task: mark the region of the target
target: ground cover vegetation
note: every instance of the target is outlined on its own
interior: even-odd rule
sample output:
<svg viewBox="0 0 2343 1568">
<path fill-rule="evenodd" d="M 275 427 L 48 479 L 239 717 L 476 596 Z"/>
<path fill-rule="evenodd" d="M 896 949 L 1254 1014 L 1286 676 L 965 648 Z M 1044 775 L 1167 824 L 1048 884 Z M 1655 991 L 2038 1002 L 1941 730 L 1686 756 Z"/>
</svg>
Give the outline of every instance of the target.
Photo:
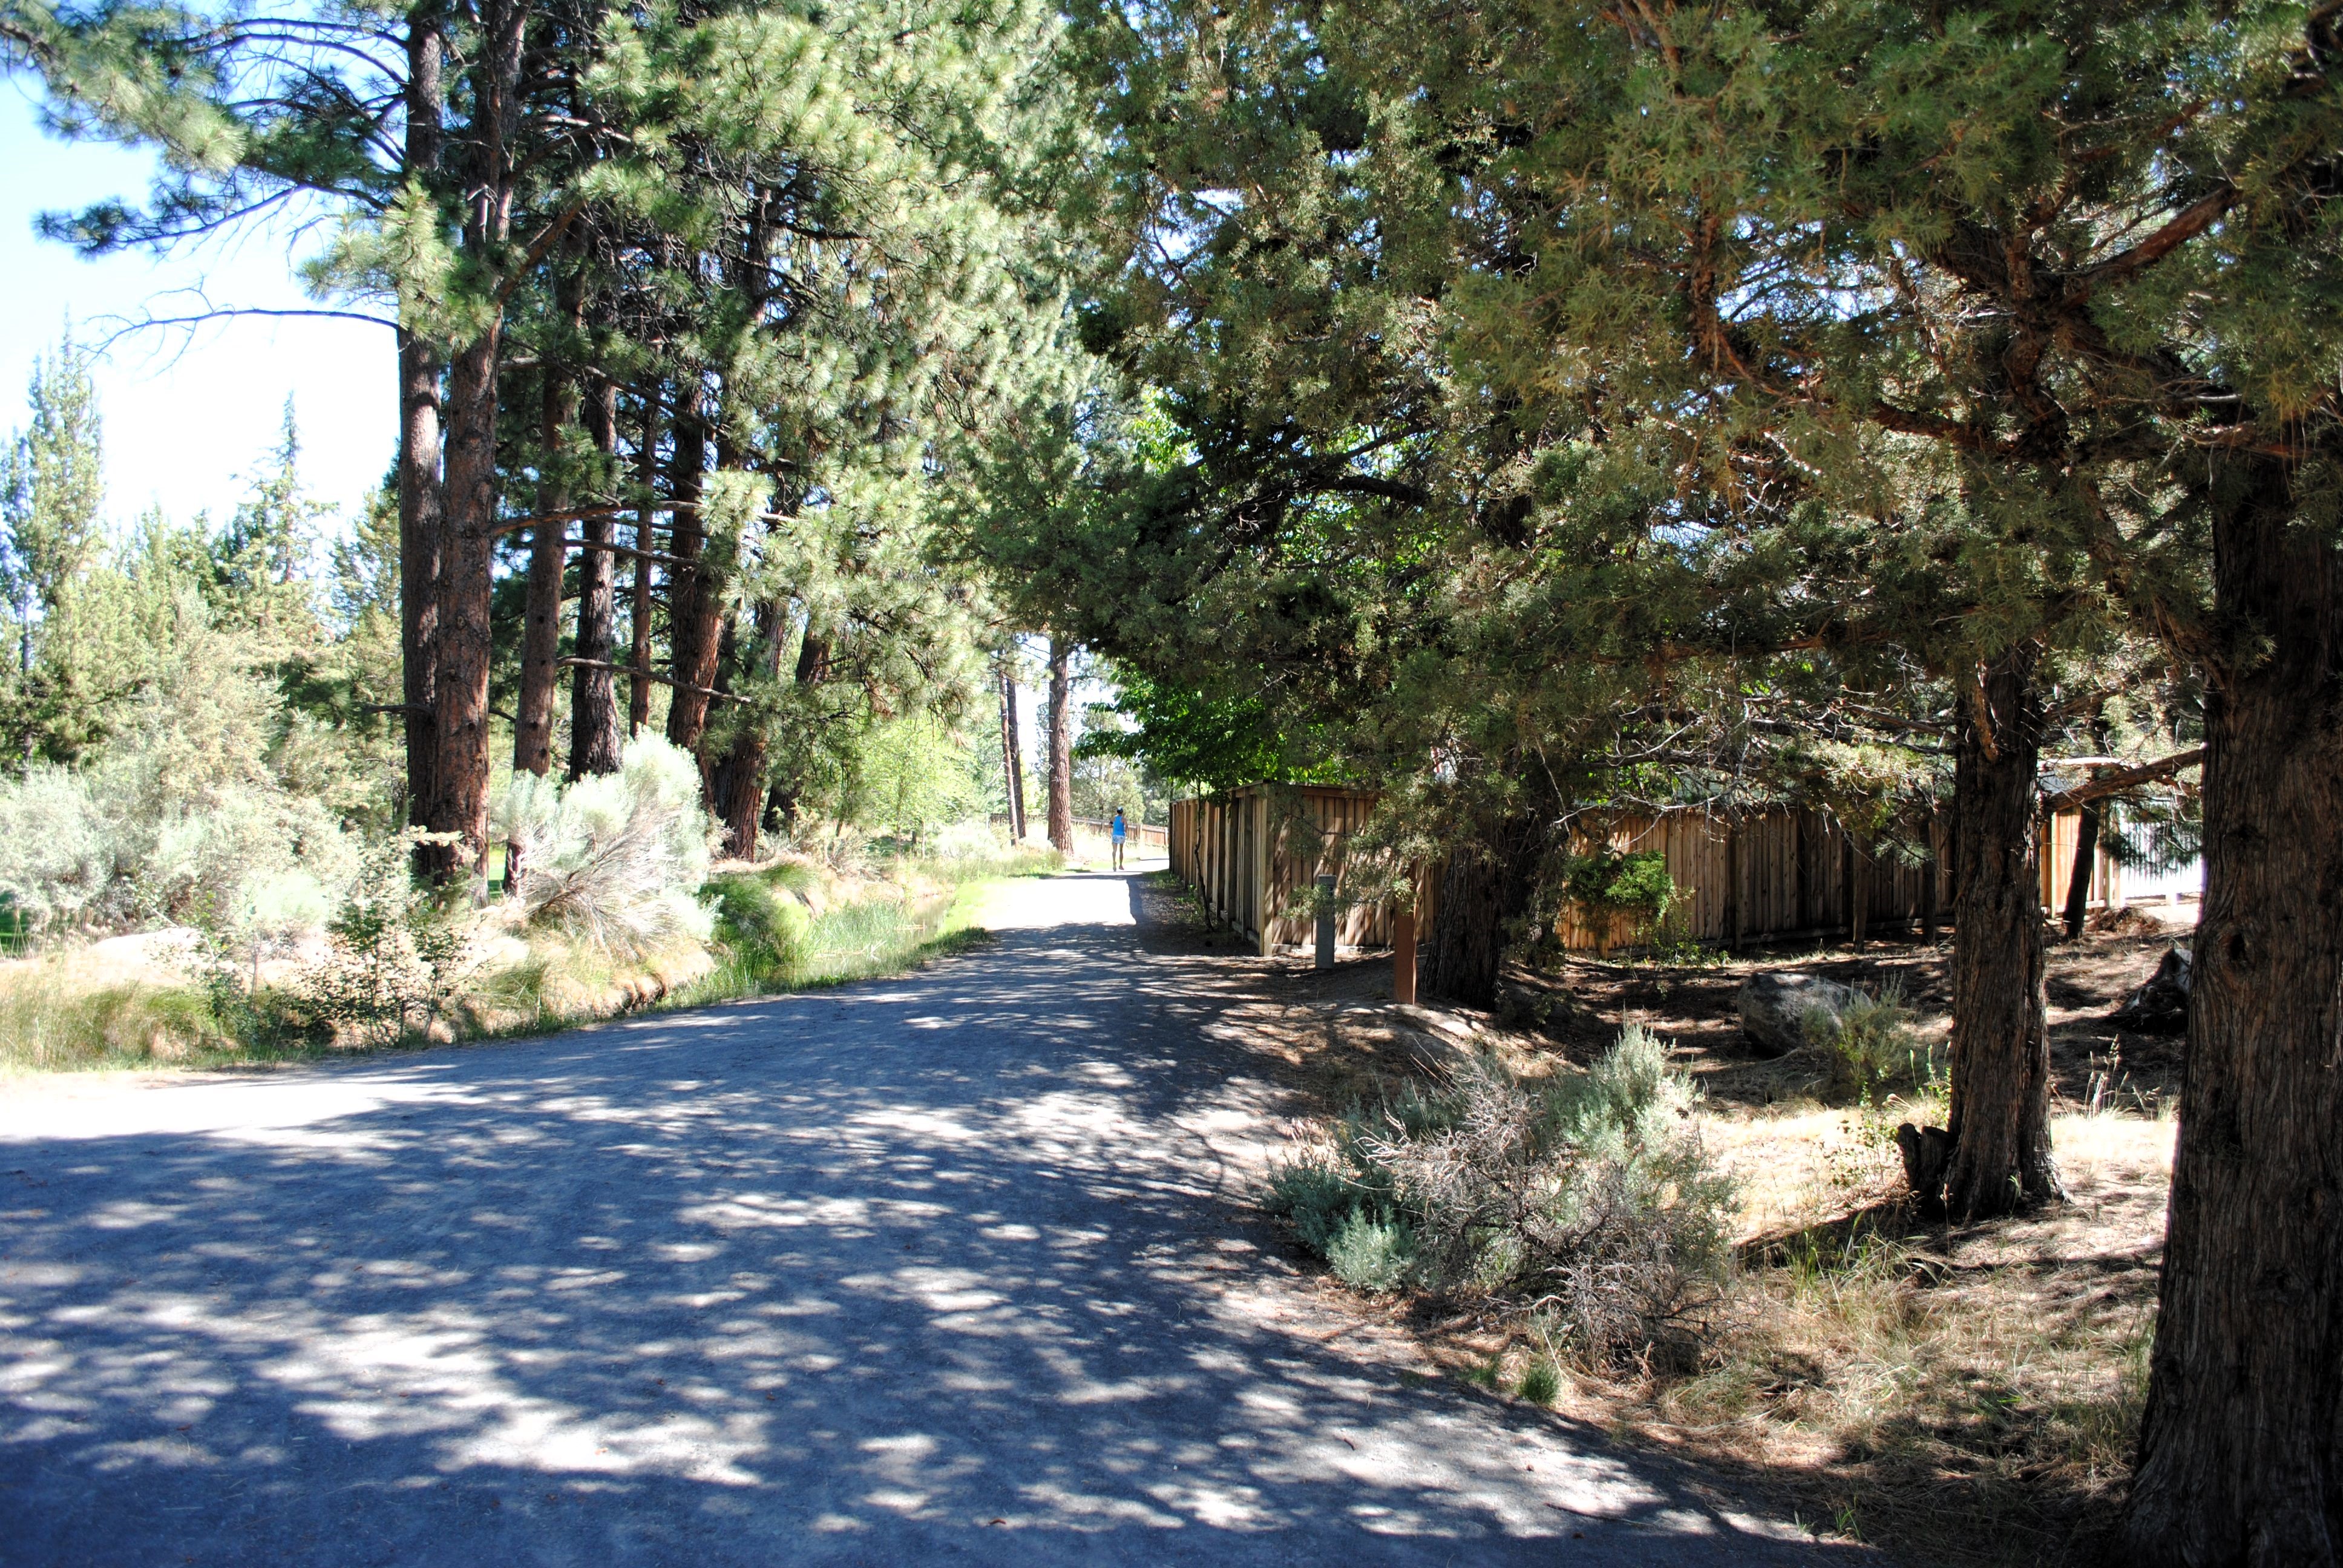
<svg viewBox="0 0 2343 1568">
<path fill-rule="evenodd" d="M 1047 838 L 1074 847 L 1076 672 L 1096 660 L 1121 694 L 1088 744 L 1097 805 L 1134 785 L 1350 782 L 1379 792 L 1353 852 L 1394 899 L 1433 893 L 1426 989 L 1485 1008 L 1573 908 L 1664 940 L 1676 889 L 1585 835 L 1617 812 L 1819 808 L 1870 858 L 1941 867 L 1952 930 L 1941 1052 L 1875 988 L 1813 1041 L 1858 1109 L 1915 1087 L 1911 1201 L 1974 1225 L 2062 1203 L 2039 822 L 2080 808 L 2085 842 L 2201 839 L 2207 869 L 2160 1299 L 2123 1542 L 2138 1563 L 2333 1562 L 2342 1533 L 2340 1250 L 2308 1222 L 2337 1202 L 2335 1044 L 2343 796 L 2330 762 L 2343 607 L 2332 511 L 2343 301 L 2329 206 L 2343 136 L 2343 42 L 2325 5 L 1469 4 L 654 5 L 617 14 L 479 0 L 375 9 L 55 8 L 5 0 L 0 58 L 39 77 L 59 129 L 166 148 L 157 189 L 45 220 L 87 252 L 192 243 L 287 212 L 332 226 L 309 274 L 323 307 L 376 313 L 399 336 L 399 456 L 381 505 L 348 528 L 321 608 L 292 437 L 236 520 L 107 542 L 95 524 L 95 408 L 61 348 L 6 473 L 15 779 L 0 809 L 44 829 L 9 887 L 17 925 L 193 920 L 251 998 L 274 945 L 331 910 L 365 993 L 441 1013 L 431 921 L 505 887 L 498 920 L 616 960 L 730 941 L 735 978 L 790 970 L 796 919 L 764 884 L 708 882 L 695 811 L 739 862 L 880 825 L 917 854 L 993 787 L 1023 839 L 1019 667 L 1042 671 Z M 1627 1102 L 1486 1071 L 1365 1112 L 1279 1200 L 1344 1275 L 1378 1287 L 1538 1292 L 1553 1333 L 1603 1346 L 1635 1338 L 1550 1281 L 1618 1265 L 1587 1194 L 1687 1216 L 1667 1268 L 1705 1281 L 1701 1179 Z M 421 882 L 367 913 L 339 891 L 398 832 Z M 1666 1070 L 1631 1031 L 1600 1069 L 1683 1122 Z M 2093 854 L 2058 911 L 2078 938 Z"/>
</svg>

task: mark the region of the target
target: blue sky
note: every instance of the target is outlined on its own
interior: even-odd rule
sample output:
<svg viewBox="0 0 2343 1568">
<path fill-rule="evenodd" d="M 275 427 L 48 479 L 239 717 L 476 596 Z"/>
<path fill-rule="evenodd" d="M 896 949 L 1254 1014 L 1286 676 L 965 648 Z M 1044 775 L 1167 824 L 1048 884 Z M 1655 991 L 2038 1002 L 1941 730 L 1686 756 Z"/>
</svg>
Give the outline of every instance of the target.
<svg viewBox="0 0 2343 1568">
<path fill-rule="evenodd" d="M 351 508 L 383 475 L 396 443 L 395 349 L 388 329 L 353 321 L 242 319 L 183 332 L 144 334 L 118 342 L 95 370 L 105 421 L 108 518 L 126 526 L 154 502 L 176 519 L 207 510 L 216 522 L 231 510 L 277 436 L 287 394 L 293 397 L 304 443 L 303 473 L 318 498 Z M 142 196 L 153 165 L 151 155 L 103 146 L 60 143 L 42 134 L 27 83 L 0 79 L 0 437 L 25 422 L 25 389 L 35 357 L 55 345 L 69 317 L 84 342 L 100 336 L 111 318 L 187 313 L 189 302 L 171 292 L 201 286 L 215 305 L 298 308 L 308 305 L 292 272 L 298 242 L 285 232 L 258 232 L 165 259 L 125 256 L 90 263 L 33 233 L 35 214 L 112 196 Z"/>
</svg>

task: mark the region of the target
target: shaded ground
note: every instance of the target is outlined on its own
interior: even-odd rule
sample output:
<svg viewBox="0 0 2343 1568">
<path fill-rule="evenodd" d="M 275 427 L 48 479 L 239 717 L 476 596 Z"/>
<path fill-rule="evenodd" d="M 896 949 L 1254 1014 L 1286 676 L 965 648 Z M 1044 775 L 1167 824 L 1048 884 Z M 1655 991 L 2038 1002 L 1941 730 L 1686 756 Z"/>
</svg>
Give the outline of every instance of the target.
<svg viewBox="0 0 2343 1568">
<path fill-rule="evenodd" d="M 2003 1565 L 2061 1563 L 2091 1551 L 2127 1477 L 2144 1387 L 2164 1229 L 2181 1041 L 2118 1032 L 2106 1018 L 2188 929 L 2137 921 L 2049 947 L 2048 980 L 2055 1067 L 2054 1142 L 2071 1201 L 2010 1221 L 1963 1227 L 1927 1222 L 1901 1204 L 1902 1170 L 1888 1132 L 1902 1116 L 1942 1117 L 1941 1101 L 1895 1101 L 1869 1111 L 1817 1101 L 1824 1065 L 1811 1050 L 1767 1061 L 1740 1038 L 1735 993 L 1753 969 L 1799 969 L 1875 988 L 1896 983 L 1918 1012 L 1921 1033 L 1942 1043 L 1948 947 L 1875 942 L 1860 953 L 1815 946 L 1758 950 L 1720 966 L 1654 968 L 1572 959 L 1544 973 L 1515 968 L 1493 1015 L 1443 1006 L 1392 1008 L 1387 958 L 1368 957 L 1316 973 L 1289 963 L 1265 971 L 1264 991 L 1230 1012 L 1323 1114 L 1374 1096 L 1455 1046 L 1488 1048 L 1531 1074 L 1591 1061 L 1629 1021 L 1652 1026 L 1707 1093 L 1703 1139 L 1737 1186 L 1745 1270 L 1698 1367 L 1686 1373 L 1573 1371 L 1560 1407 L 1579 1418 L 1788 1494 L 1802 1517 L 1914 1562 Z M 1518 1322 L 1479 1303 L 1349 1298 L 1322 1276 L 1322 1288 L 1362 1315 L 1410 1335 L 1448 1373 L 1527 1364 Z"/>
<path fill-rule="evenodd" d="M 1643 1020 L 1677 1043 L 1680 1060 L 1714 1097 L 1742 1103 L 1767 1103 L 1799 1086 L 1754 1060 L 1741 1040 L 1735 997 L 1752 969 L 1796 969 L 1875 990 L 1896 988 L 1920 1018 L 1923 1033 L 1941 1044 L 1948 1022 L 1950 941 L 1874 941 L 1858 952 L 1835 945 L 1759 949 L 1709 969 L 1659 969 L 1572 958 L 1544 976 L 1515 975 L 1516 983 L 1558 988 L 1578 1004 L 1552 1032 L 1576 1054 L 1603 1048 L 1624 1021 Z M 2052 940 L 2046 952 L 2055 1100 L 2071 1106 L 2119 1101 L 2133 1109 L 2149 1108 L 2179 1090 L 2180 1040 L 2121 1031 L 2106 1019 L 2153 971 L 2167 947 L 2190 940 L 2187 927 L 2139 930 L 2143 919 L 2117 932 L 2088 931 L 2074 940 Z"/>
<path fill-rule="evenodd" d="M 1134 884 L 1094 876 L 1025 885 L 1001 941 L 902 980 L 636 1020 L 525 1042 L 158 1086 L 85 1078 L 20 1085 L 0 1111 L 0 1554 L 12 1563 L 648 1563 L 991 1562 L 1749 1563 L 1815 1561 L 1832 1550 L 1746 1513 L 1690 1470 L 1609 1448 L 1593 1430 L 1427 1378 L 1415 1344 L 1343 1312 L 1250 1217 L 1248 1193 L 1295 1101 L 1234 1020 L 1267 998 L 1265 971 L 1133 930 Z"/>
</svg>

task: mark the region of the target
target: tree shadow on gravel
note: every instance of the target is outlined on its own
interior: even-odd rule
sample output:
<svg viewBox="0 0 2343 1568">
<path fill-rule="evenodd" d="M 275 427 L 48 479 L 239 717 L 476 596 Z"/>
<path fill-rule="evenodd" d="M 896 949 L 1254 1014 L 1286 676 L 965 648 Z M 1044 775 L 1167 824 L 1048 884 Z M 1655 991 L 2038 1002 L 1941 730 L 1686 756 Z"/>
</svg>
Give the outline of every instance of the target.
<svg viewBox="0 0 2343 1568">
<path fill-rule="evenodd" d="M 114 1096 L 91 1118 L 0 1119 L 0 1483 L 12 1563 L 699 1563 L 979 1561 L 1544 1563 L 1584 1543 L 1603 1563 L 1806 1561 L 1825 1548 L 1756 1531 L 1682 1471 L 1615 1453 L 1543 1413 L 1443 1387 L 1405 1388 L 1393 1367 L 1326 1342 L 1342 1326 L 1269 1265 L 1247 1209 L 1248 1156 L 1281 1097 L 1212 1026 L 1242 978 L 1211 961 L 1146 950 L 1127 926 L 1026 930 L 909 979 L 616 1023 L 538 1041 Z"/>
</svg>

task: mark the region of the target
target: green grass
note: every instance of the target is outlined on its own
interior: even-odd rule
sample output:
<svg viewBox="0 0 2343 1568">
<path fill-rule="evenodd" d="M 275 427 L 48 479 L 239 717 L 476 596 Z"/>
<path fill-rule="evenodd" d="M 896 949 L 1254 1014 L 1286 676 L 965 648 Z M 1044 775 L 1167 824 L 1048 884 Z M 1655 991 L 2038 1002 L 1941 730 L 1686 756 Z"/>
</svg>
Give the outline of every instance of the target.
<svg viewBox="0 0 2343 1568">
<path fill-rule="evenodd" d="M 660 1011 L 898 974 L 982 942 L 981 915 L 990 891 L 1006 879 L 1054 873 L 1058 857 L 1028 852 L 949 861 L 906 859 L 923 892 L 900 882 L 810 918 L 797 893 L 813 889 L 817 876 L 808 866 L 788 862 L 761 873 L 731 873 L 713 879 L 702 893 L 717 909 L 713 969 L 651 1005 Z M 370 1047 L 337 1047 L 291 1015 L 287 999 L 266 990 L 223 1021 L 208 992 L 196 986 L 76 987 L 35 969 L 0 985 L 0 1074 L 166 1066 L 211 1068 L 272 1063 L 408 1048 L 430 1043 L 420 1039 L 390 1040 Z M 618 979 L 610 965 L 590 950 L 546 949 L 519 962 L 487 972 L 467 986 L 450 1021 L 461 1040 L 517 1038 L 556 1031 L 602 1017 L 590 1002 Z"/>
<path fill-rule="evenodd" d="M 68 1070 L 168 1067 L 209 1068 L 294 1060 L 319 1053 L 320 1044 L 285 1026 L 283 1020 L 264 1005 L 236 1021 L 247 1027 L 250 1038 L 240 1038 L 220 1024 L 208 994 L 198 987 L 137 984 L 75 987 L 37 970 L 0 990 L 0 1075 Z"/>
</svg>

